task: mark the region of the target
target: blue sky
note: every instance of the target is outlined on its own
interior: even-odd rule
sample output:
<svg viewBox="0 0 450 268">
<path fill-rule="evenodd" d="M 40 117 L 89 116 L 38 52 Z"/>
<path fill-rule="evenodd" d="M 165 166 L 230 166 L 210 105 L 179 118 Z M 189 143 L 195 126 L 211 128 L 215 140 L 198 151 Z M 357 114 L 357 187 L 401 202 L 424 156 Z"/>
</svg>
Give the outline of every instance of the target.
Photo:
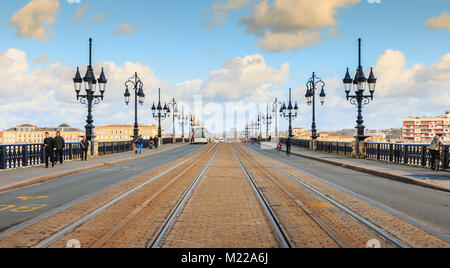
<svg viewBox="0 0 450 268">
<path fill-rule="evenodd" d="M 357 37 L 363 38 L 363 63 L 365 70 L 375 64 L 389 49 L 403 54 L 406 64 L 399 71 L 408 82 L 421 73 L 429 73 L 438 62 L 439 71 L 448 72 L 447 61 L 441 62 L 443 57 L 449 53 L 450 35 L 449 27 L 427 27 L 426 21 L 440 16 L 450 9 L 450 2 L 446 0 L 421 1 L 417 0 L 382 0 L 380 4 L 365 0 L 322 0 L 350 3 L 333 9 L 334 24 L 307 30 L 320 33 L 323 37 L 312 45 L 276 52 L 258 46 L 262 33 L 246 32 L 247 25 L 241 19 L 254 14 L 254 8 L 263 1 L 240 1 L 247 4 L 233 8 L 220 10 L 229 16 L 218 25 L 211 14 L 216 1 L 97 0 L 69 3 L 65 0 L 33 0 L 38 1 L 56 1 L 60 3 L 54 23 L 44 25 L 50 37 L 45 41 L 25 36 L 17 37 L 18 27 L 10 25 L 14 14 L 29 4 L 31 0 L 15 0 L 2 3 L 0 26 L 1 37 L 0 54 L 12 48 L 25 52 L 28 66 L 24 74 L 48 70 L 56 63 L 61 69 L 82 66 L 87 63 L 88 50 L 87 38 L 94 37 L 94 62 L 108 62 L 124 68 L 126 61 L 148 67 L 154 74 L 148 88 L 147 105 L 153 101 L 157 86 L 166 86 L 180 98 L 191 95 L 185 88 L 177 85 L 198 79 L 202 82 L 197 94 L 217 84 L 210 72 L 226 69 L 224 65 L 228 60 L 253 55 L 262 56 L 266 67 L 281 70 L 282 64 L 289 63 L 288 77 L 269 79 L 252 85 L 264 87 L 270 85 L 272 95 L 280 94 L 279 98 L 284 99 L 290 86 L 299 93 L 293 96 L 304 106 L 304 85 L 313 71 L 327 81 L 330 88 L 330 100 L 334 103 L 332 107 L 325 106 L 318 115 L 320 128 L 326 130 L 354 127 L 355 110 L 343 98 L 343 89 L 337 78 L 341 79 L 347 66 L 354 70 L 357 66 Z M 434 104 L 414 93 L 422 88 L 440 86 L 430 96 L 450 96 L 449 83 L 446 75 L 443 80 L 420 81 L 404 87 L 402 92 L 411 92 L 403 97 L 390 95 L 388 91 L 396 90 L 395 86 L 384 85 L 383 94 L 367 107 L 367 127 L 372 128 L 400 127 L 402 116 L 425 114 L 429 115 L 438 114 L 450 109 L 449 100 Z M 110 83 L 109 88 L 116 93 L 108 105 L 98 107 L 97 124 L 107 124 L 114 120 L 124 120 L 130 111 L 124 106 L 121 94 L 120 84 Z M 21 120 L 37 124 L 58 124 L 55 119 L 47 116 L 48 110 L 38 109 L 43 113 L 35 118 L 26 118 L 7 110 L 10 116 L 0 122 L 1 128 L 16 124 L 12 120 Z M 82 126 L 84 114 L 74 98 L 65 100 L 55 97 L 71 116 L 66 120 L 74 120 L 73 125 Z M 310 111 L 305 108 L 304 113 L 297 125 L 309 128 Z M 72 87 L 68 71 L 61 73 L 61 84 Z M 125 114 L 112 119 L 108 114 L 115 105 L 121 105 L 117 111 Z M 221 103 L 229 102 L 221 96 L 212 94 L 207 100 Z M 128 24 L 132 32 L 116 34 L 120 24 Z M 14 103 L 17 99 L 6 94 L 1 103 Z M 83 16 L 75 20 L 77 9 L 88 7 Z M 251 92 L 232 101 L 255 99 Z M 48 58 L 49 62 L 33 62 L 43 54 Z M 102 15 L 102 21 L 93 22 L 91 18 L 98 13 Z M 15 87 L 7 82 L 0 87 L 5 93 L 8 87 Z M 277 31 L 270 25 L 262 29 L 266 32 Z M 394 112 L 387 120 L 383 110 Z M 380 80 L 380 74 L 386 76 L 386 70 L 376 70 Z M 334 29 L 339 33 L 330 37 L 329 29 Z M 268 1 L 269 6 L 277 1 L 296 2 L 292 0 Z M 309 26 L 302 24 L 297 30 L 302 31 Z M 400 61 L 402 57 L 399 53 L 394 53 Z M 414 68 L 415 64 L 420 64 L 422 69 Z M 30 110 L 30 116 L 39 112 Z M 418 98 L 420 105 L 413 107 Z M 411 67 L 415 75 L 408 74 Z M 180 101 L 191 102 L 188 98 Z M 34 110 L 32 106 L 23 108 Z M 145 122 L 153 122 L 149 117 Z M 59 89 L 50 88 L 58 93 Z M 403 108 L 395 107 L 395 103 Z"/>
</svg>

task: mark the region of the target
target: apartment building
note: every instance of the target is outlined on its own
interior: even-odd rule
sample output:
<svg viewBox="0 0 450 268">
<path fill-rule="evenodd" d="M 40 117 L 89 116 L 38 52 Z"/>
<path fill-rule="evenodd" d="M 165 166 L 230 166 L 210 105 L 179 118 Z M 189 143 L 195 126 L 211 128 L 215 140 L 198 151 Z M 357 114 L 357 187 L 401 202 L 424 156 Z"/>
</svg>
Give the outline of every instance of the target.
<svg viewBox="0 0 450 268">
<path fill-rule="evenodd" d="M 450 112 L 446 112 L 448 113 L 435 117 L 410 117 L 403 119 L 403 131 L 402 138 L 403 142 L 408 143 L 430 143 L 433 138 L 436 134 L 443 134 L 443 138 L 446 143 L 450 142 Z"/>
<path fill-rule="evenodd" d="M 54 137 L 57 131 L 61 131 L 61 135 L 65 140 L 67 142 L 76 142 L 80 141 L 82 136 L 84 135 L 84 131 L 80 129 L 72 127 L 66 124 L 62 124 L 57 127 L 38 127 L 34 125 L 28 124 L 23 124 L 17 126 L 13 128 L 8 129 L 3 132 L 3 138 L 0 144 L 31 144 L 42 143 L 45 137 L 45 132 L 49 132 L 50 136 Z"/>
<path fill-rule="evenodd" d="M 96 140 L 100 142 L 113 141 L 127 141 L 133 139 L 134 131 L 134 125 L 108 125 L 106 126 L 100 126 L 95 128 L 95 132 Z M 155 137 L 158 133 L 158 129 L 156 125 L 139 125 L 139 134 L 145 139 L 149 139 Z"/>
</svg>

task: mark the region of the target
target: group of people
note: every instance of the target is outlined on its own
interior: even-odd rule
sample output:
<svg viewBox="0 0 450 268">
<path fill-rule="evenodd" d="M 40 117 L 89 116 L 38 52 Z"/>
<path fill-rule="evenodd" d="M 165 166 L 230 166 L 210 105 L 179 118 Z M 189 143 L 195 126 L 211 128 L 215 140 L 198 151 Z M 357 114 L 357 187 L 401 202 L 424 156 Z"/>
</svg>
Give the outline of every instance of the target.
<svg viewBox="0 0 450 268">
<path fill-rule="evenodd" d="M 137 138 L 134 138 L 132 144 L 132 151 L 133 149 L 135 150 L 135 154 L 142 154 L 142 152 L 144 144 L 144 140 L 141 135 Z M 157 149 L 159 144 L 159 139 L 156 135 L 154 138 L 150 139 L 151 147 Z"/>
<path fill-rule="evenodd" d="M 65 141 L 61 134 L 58 130 L 54 138 L 50 137 L 49 132 L 45 132 L 45 138 L 43 143 L 44 151 L 45 167 L 49 169 L 50 162 L 53 168 L 58 162 L 63 165 L 64 157 L 63 157 L 65 146 Z M 88 142 L 85 136 L 80 142 L 81 156 L 81 160 L 87 161 L 87 158 L 89 146 L 89 140 Z"/>
</svg>

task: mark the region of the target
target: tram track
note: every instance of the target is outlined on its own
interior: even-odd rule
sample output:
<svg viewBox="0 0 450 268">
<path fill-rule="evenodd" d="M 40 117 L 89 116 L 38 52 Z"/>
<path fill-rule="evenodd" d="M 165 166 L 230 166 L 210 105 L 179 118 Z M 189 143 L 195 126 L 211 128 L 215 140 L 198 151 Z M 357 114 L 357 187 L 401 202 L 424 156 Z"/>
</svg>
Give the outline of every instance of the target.
<svg viewBox="0 0 450 268">
<path fill-rule="evenodd" d="M 39 248 L 45 248 L 55 246 L 59 240 L 65 237 L 73 231 L 90 221 L 96 219 L 94 218 L 109 209 L 113 209 L 116 204 L 147 186 L 151 183 L 163 177 L 169 176 L 180 168 L 192 161 L 193 163 L 186 168 L 176 173 L 170 181 L 143 202 L 136 206 L 136 208 L 123 218 L 116 224 L 105 234 L 93 244 L 88 245 L 88 247 L 100 247 L 106 244 L 110 238 L 118 232 L 138 214 L 145 206 L 150 204 L 153 200 L 159 196 L 176 181 L 198 164 L 213 151 L 216 146 L 213 145 L 201 150 L 197 153 L 172 167 L 156 175 L 133 187 L 129 190 L 117 196 L 113 199 L 102 206 L 94 210 L 83 217 L 73 222 L 66 225 L 66 227 L 42 241 L 34 247 Z"/>
<path fill-rule="evenodd" d="M 313 221 L 317 223 L 320 227 L 338 246 L 343 248 L 350 247 L 348 243 L 340 236 L 338 231 L 334 230 L 310 207 L 300 200 L 272 175 L 267 172 L 268 169 L 274 170 L 280 174 L 290 179 L 318 197 L 352 218 L 369 230 L 375 233 L 379 239 L 384 241 L 394 247 L 403 248 L 407 247 L 404 244 L 377 227 L 361 216 L 347 208 L 335 200 L 332 199 L 325 194 L 307 184 L 300 179 L 277 166 L 266 161 L 253 152 L 240 145 L 236 145 L 242 154 L 246 154 L 248 161 L 252 163 L 254 167 L 262 172 L 266 178 L 276 185 L 299 206 L 303 209 L 303 210 Z M 262 165 L 258 165 L 256 161 L 260 161 Z M 262 167 L 264 164 L 265 168 Z"/>
</svg>

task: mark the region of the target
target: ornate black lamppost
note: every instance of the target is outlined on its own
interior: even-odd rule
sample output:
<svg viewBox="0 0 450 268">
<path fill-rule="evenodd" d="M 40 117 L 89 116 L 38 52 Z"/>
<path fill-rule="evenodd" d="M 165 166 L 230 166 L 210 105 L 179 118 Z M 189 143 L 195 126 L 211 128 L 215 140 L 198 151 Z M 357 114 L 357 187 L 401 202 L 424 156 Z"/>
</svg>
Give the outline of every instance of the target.
<svg viewBox="0 0 450 268">
<path fill-rule="evenodd" d="M 169 102 L 167 106 L 168 106 L 169 110 L 173 111 L 172 112 L 173 126 L 173 136 L 175 139 L 176 132 L 175 125 L 175 121 L 178 116 L 179 112 L 178 110 L 177 103 L 174 98 L 173 98 L 171 102 Z"/>
<path fill-rule="evenodd" d="M 92 106 L 100 103 L 104 98 L 104 96 L 107 80 L 104 73 L 103 68 L 99 78 L 96 80 L 92 65 L 92 37 L 89 40 L 89 63 L 85 77 L 82 79 L 79 71 L 79 67 L 77 67 L 77 71 L 75 77 L 73 80 L 75 87 L 76 95 L 78 100 L 83 104 L 87 105 L 88 109 L 87 124 L 85 127 L 86 131 L 86 136 L 87 140 L 91 141 L 94 136 L 94 129 L 92 111 Z M 83 81 L 85 85 L 85 95 L 80 94 Z M 100 95 L 95 94 L 97 83 L 99 89 Z"/>
<path fill-rule="evenodd" d="M 153 117 L 155 118 L 158 118 L 158 137 L 161 138 L 162 136 L 162 132 L 161 121 L 166 118 L 167 118 L 168 114 L 170 114 L 170 110 L 167 106 L 167 104 L 166 103 L 164 107 L 162 107 L 161 102 L 161 98 L 160 89 L 158 89 L 158 103 L 156 107 L 154 102 L 152 108 Z"/>
<path fill-rule="evenodd" d="M 312 134 L 311 138 L 314 140 L 318 138 L 315 119 L 315 104 L 316 90 L 318 85 L 320 84 L 322 88 L 321 87 L 320 97 L 320 101 L 322 105 L 324 104 L 326 95 L 324 90 L 325 84 L 320 78 L 316 76 L 314 72 L 313 73 L 313 74 L 309 81 L 306 83 L 307 89 L 305 97 L 307 101 L 307 103 L 310 107 L 312 104 Z"/>
<path fill-rule="evenodd" d="M 260 132 L 261 128 L 261 118 L 259 114 L 256 120 L 254 120 L 253 125 L 255 132 L 255 137 L 259 137 L 257 136 L 262 134 Z"/>
<path fill-rule="evenodd" d="M 269 114 L 269 105 L 267 105 L 266 114 L 262 116 L 262 121 L 264 125 L 265 123 L 266 127 L 266 138 L 270 137 L 269 136 L 269 125 L 273 124 L 272 123 L 272 119 L 273 119 L 271 114 Z"/>
<path fill-rule="evenodd" d="M 136 140 L 139 136 L 138 114 L 138 103 L 142 106 L 144 103 L 145 95 L 143 89 L 143 84 L 137 73 L 134 73 L 136 74 L 132 77 L 125 83 L 126 89 L 124 94 L 125 100 L 126 105 L 129 105 L 131 95 L 129 89 L 130 84 L 134 90 L 135 98 L 135 114 L 134 133 L 134 137 Z"/>
<path fill-rule="evenodd" d="M 299 108 L 298 107 L 297 102 L 295 102 L 295 106 L 293 106 L 291 89 L 290 87 L 289 92 L 289 102 L 287 107 L 285 103 L 284 103 L 280 110 L 280 112 L 284 118 L 288 119 L 289 123 L 289 132 L 288 137 L 293 137 L 292 119 L 297 118 L 298 116 L 298 112 Z"/>
<path fill-rule="evenodd" d="M 184 143 L 184 126 L 188 124 L 189 120 L 189 116 L 184 114 L 184 105 L 182 108 L 182 112 L 178 119 L 179 119 L 179 123 L 182 127 L 182 137 Z"/>
<path fill-rule="evenodd" d="M 357 131 L 356 142 L 356 157 L 359 157 L 359 143 L 367 138 L 364 133 L 365 127 L 363 124 L 364 122 L 362 114 L 362 107 L 370 103 L 371 100 L 373 100 L 377 79 L 374 75 L 372 67 L 368 80 L 367 78 L 366 80 L 363 70 L 361 62 L 361 39 L 358 40 L 359 46 L 359 64 L 354 79 L 352 79 L 348 67 L 346 75 L 343 81 L 345 89 L 347 100 L 352 104 L 358 107 L 357 125 L 356 127 Z M 366 95 L 364 94 L 366 87 L 367 84 L 371 95 Z M 354 94 L 352 96 L 350 93 L 353 85 Z"/>
<path fill-rule="evenodd" d="M 249 137 L 249 124 L 247 123 L 245 127 L 245 131 L 244 132 L 246 141 L 248 141 Z"/>
<path fill-rule="evenodd" d="M 273 103 L 273 110 L 272 112 L 274 116 L 275 120 L 275 137 L 278 138 L 279 136 L 278 125 L 278 121 L 279 113 L 278 115 L 279 110 L 278 106 L 283 104 L 276 98 L 275 97 L 275 101 Z"/>
</svg>

